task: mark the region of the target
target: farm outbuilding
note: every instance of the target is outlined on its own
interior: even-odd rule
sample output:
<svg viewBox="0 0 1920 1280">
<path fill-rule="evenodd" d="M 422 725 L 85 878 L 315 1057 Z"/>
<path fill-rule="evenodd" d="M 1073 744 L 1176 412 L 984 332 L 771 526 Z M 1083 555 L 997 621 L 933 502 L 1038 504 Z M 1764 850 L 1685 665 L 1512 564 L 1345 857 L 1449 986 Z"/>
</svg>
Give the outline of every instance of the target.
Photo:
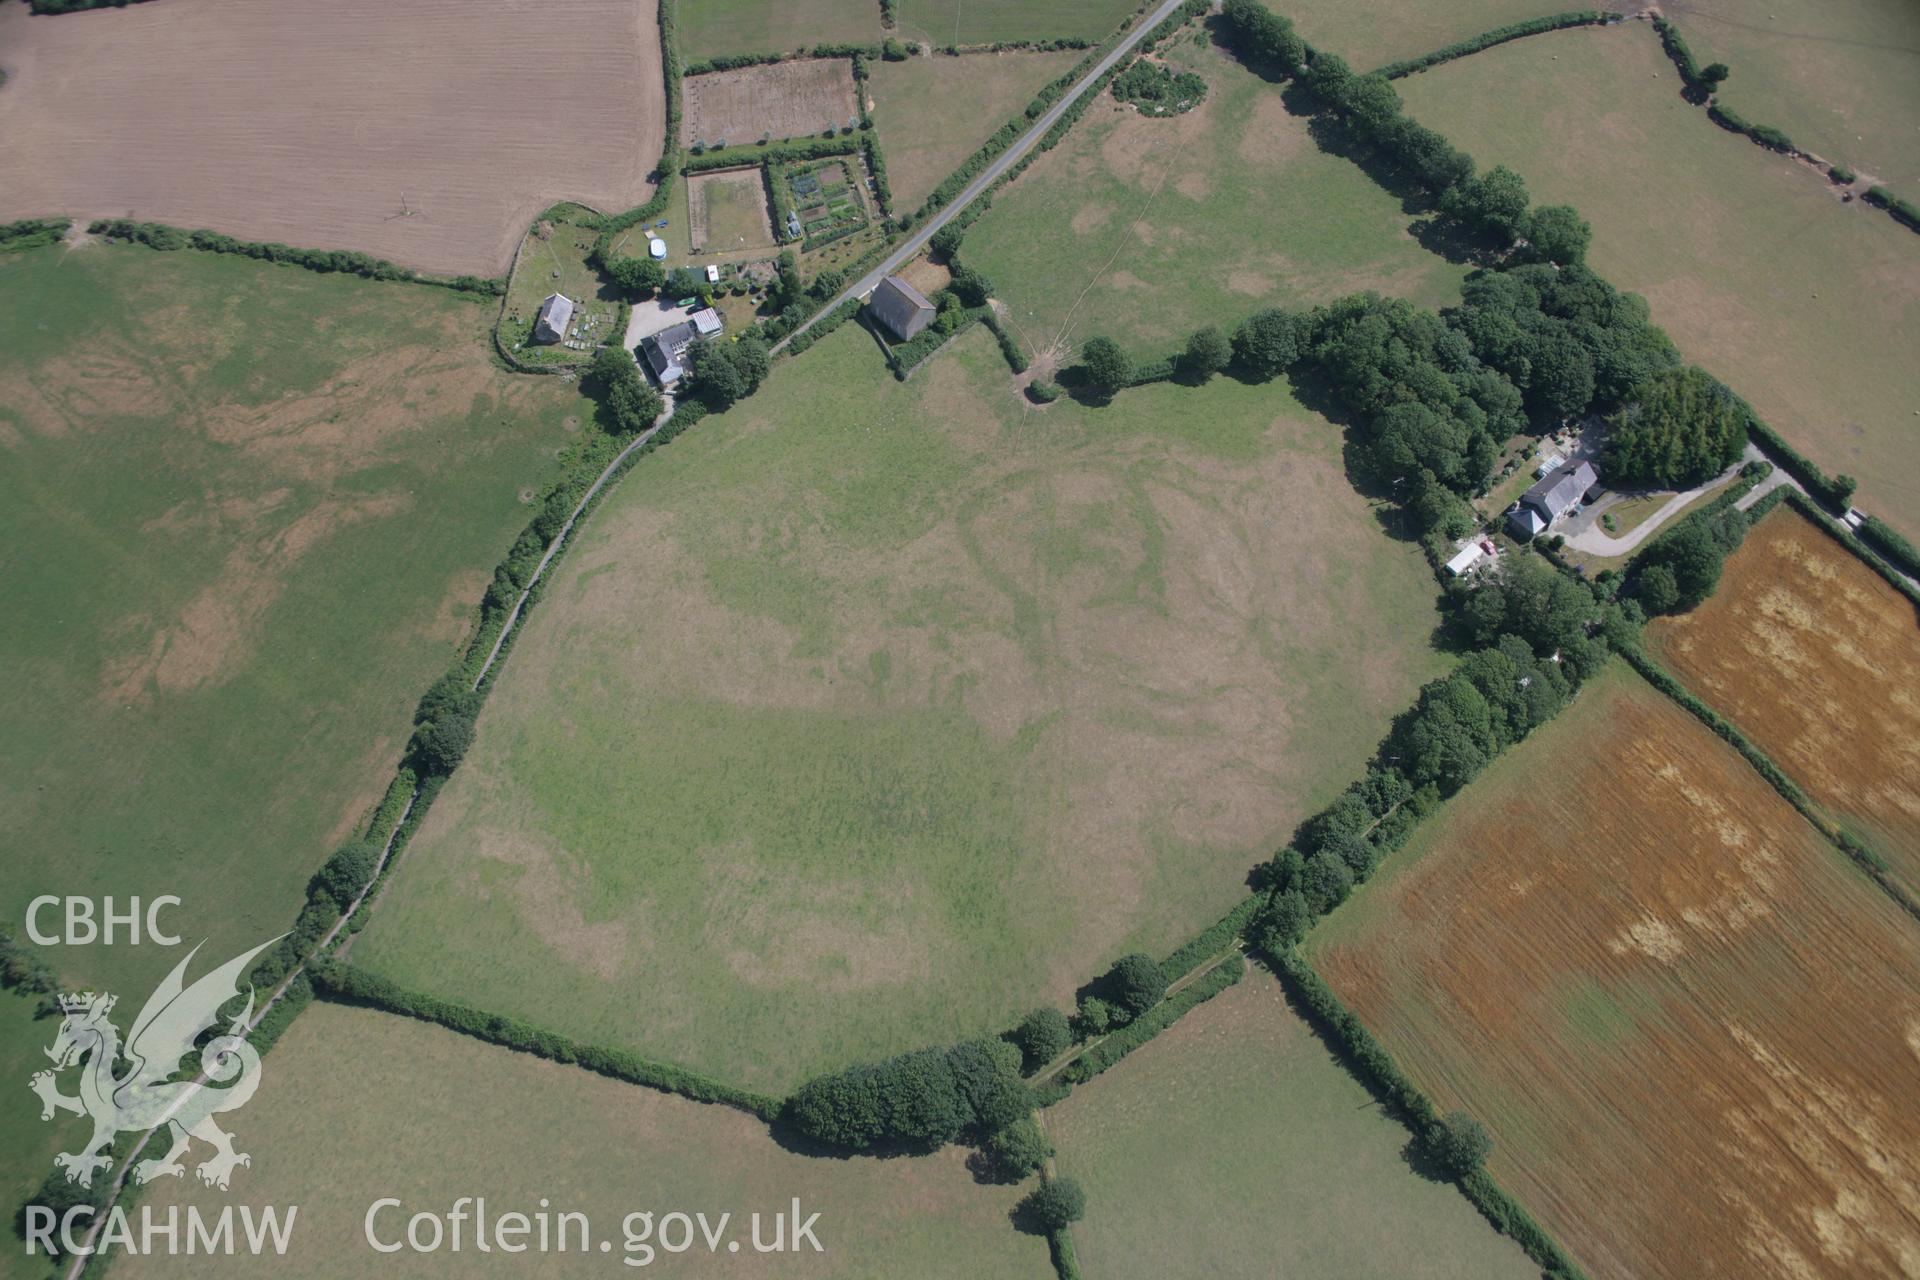
<svg viewBox="0 0 1920 1280">
<path fill-rule="evenodd" d="M 574 302 L 563 294 L 555 293 L 542 300 L 533 330 L 534 341 L 542 343 L 558 343 L 564 341 L 575 307 Z"/>
<path fill-rule="evenodd" d="M 870 297 L 868 305 L 874 316 L 901 341 L 910 341 L 927 327 L 937 315 L 937 309 L 921 292 L 901 277 L 891 276 L 882 281 Z"/>
</svg>

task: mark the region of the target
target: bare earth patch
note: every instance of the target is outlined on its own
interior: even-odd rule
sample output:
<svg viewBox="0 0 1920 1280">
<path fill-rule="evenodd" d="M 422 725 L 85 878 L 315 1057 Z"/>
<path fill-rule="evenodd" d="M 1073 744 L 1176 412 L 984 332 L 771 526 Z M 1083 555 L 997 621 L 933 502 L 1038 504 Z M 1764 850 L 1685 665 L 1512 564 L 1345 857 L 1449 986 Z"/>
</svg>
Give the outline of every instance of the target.
<svg viewBox="0 0 1920 1280">
<path fill-rule="evenodd" d="M 843 128 L 859 113 L 850 61 L 842 59 L 797 59 L 789 61 L 688 77 L 683 82 L 684 107 L 682 144 L 725 142 L 736 146 L 750 144 L 764 138 L 783 139 Z"/>
<path fill-rule="evenodd" d="M 644 201 L 663 142 L 664 96 L 653 0 L 579 0 L 548 8 L 501 0 L 347 0 L 318 7 L 299 0 L 168 0 L 164 3 L 35 19 L 24 4 L 0 6 L 0 59 L 9 76 L 0 100 L 0 219 L 42 215 L 127 216 L 307 247 L 360 250 L 431 271 L 503 276 L 521 235 L 537 211 L 563 198 L 615 211 Z"/>
</svg>

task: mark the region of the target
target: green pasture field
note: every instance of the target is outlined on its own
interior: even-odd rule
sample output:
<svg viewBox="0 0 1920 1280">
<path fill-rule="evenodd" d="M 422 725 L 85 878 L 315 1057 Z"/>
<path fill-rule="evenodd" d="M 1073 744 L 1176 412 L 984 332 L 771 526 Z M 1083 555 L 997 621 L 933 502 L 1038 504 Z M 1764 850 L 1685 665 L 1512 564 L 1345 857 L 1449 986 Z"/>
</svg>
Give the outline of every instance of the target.
<svg viewBox="0 0 1920 1280">
<path fill-rule="evenodd" d="M 987 332 L 972 330 L 902 385 L 886 375 L 873 337 L 851 324 L 776 371 L 760 394 L 645 461 L 580 531 L 481 719 L 477 744 L 425 823 L 353 959 L 405 985 L 780 1092 L 818 1069 L 1005 1027 L 1039 1000 L 1060 1001 L 1120 953 L 1170 951 L 1242 897 L 1248 870 L 1359 771 L 1389 720 L 1444 663 L 1430 645 L 1436 593 L 1418 552 L 1388 538 L 1340 469 L 1341 434 L 1274 386 L 1143 387 L 1104 409 L 1026 406 Z"/>
<path fill-rule="evenodd" d="M 940 46 L 985 44 L 1000 41 L 1031 40 L 1078 37 L 1098 41 L 1110 35 L 1142 5 L 1130 0 L 899 0 L 899 38 Z"/>
<path fill-rule="evenodd" d="M 1708 6 L 1689 4 L 1665 10 L 1701 63 L 1724 61 L 1733 72 L 1718 94 L 1719 100 L 1748 120 L 1782 129 L 1798 146 L 1883 181 L 1911 200 L 1920 189 L 1920 7 L 1903 0 L 1717 0 Z"/>
<path fill-rule="evenodd" d="M 1088 1194 L 1087 1218 L 1071 1229 L 1085 1274 L 1109 1280 L 1154 1280 L 1171 1275 L 1284 1276 L 1297 1280 L 1393 1277 L 1401 1280 L 1527 1280 L 1539 1274 L 1516 1244 L 1498 1235 L 1454 1187 L 1415 1174 L 1404 1157 L 1409 1131 L 1385 1113 L 1289 1004 L 1275 977 L 1255 965 L 1244 981 L 1199 1007 L 1128 1059 L 1043 1114 L 1061 1173 L 1079 1179 Z"/>
<path fill-rule="evenodd" d="M 1314 46 L 1341 55 L 1356 71 L 1367 72 L 1397 60 L 1415 57 L 1508 24 L 1579 9 L 1627 8 L 1611 0 L 1410 0 L 1352 2 L 1348 0 L 1284 0 L 1269 7 L 1292 18 L 1301 36 Z"/>
<path fill-rule="evenodd" d="M 1501 46 L 1398 83 L 1411 116 L 1444 133 L 1487 165 L 1504 162 L 1525 176 L 1536 201 L 1573 203 L 1594 225 L 1593 264 L 1608 280 L 1649 298 L 1654 320 L 1669 332 L 1684 355 L 1726 381 L 1792 442 L 1825 469 L 1858 477 L 1860 505 L 1920 538 L 1920 366 L 1913 362 L 1911 334 L 1920 328 L 1920 240 L 1876 209 L 1839 203 L 1820 175 L 1716 127 L 1678 96 L 1678 78 L 1652 30 L 1632 22 L 1620 27 L 1559 32 Z"/>
<path fill-rule="evenodd" d="M 915 210 L 994 130 L 1024 110 L 1040 89 L 1072 68 L 1085 55 L 1074 50 L 1051 53 L 970 54 L 958 57 L 913 58 L 902 62 L 879 62 L 872 67 L 869 81 L 872 109 L 896 206 L 903 211 Z"/>
<path fill-rule="evenodd" d="M 58 1019 L 35 1019 L 38 999 L 0 991 L 0 1076 L 14 1093 L 0 1109 L 0 1210 L 6 1218 L 5 1234 L 0 1236 L 0 1277 L 40 1280 L 52 1271 L 44 1258 L 28 1258 L 18 1237 L 12 1233 L 12 1215 L 54 1170 L 53 1158 L 57 1151 L 74 1149 L 77 1141 L 61 1141 L 74 1136 L 53 1123 L 41 1121 L 39 1100 L 28 1091 L 27 1084 L 32 1073 L 51 1067 L 42 1051 L 53 1043 L 59 1024 Z"/>
<path fill-rule="evenodd" d="M 883 37 L 878 0 L 677 0 L 675 11 L 677 44 L 682 61 L 693 62 L 724 55 L 789 51 L 825 44 L 878 44 Z"/>
<path fill-rule="evenodd" d="M 1299 307 L 1369 288 L 1436 307 L 1456 300 L 1464 270 L 1427 251 L 1411 237 L 1400 204 L 1349 161 L 1322 152 L 1309 137 L 1306 118 L 1289 114 L 1278 90 L 1189 33 L 1165 50 L 1174 65 L 1200 72 L 1210 86 L 1203 104 L 1172 118 L 1149 118 L 1103 94 L 1062 142 L 995 198 L 991 210 L 967 233 L 963 260 L 990 278 L 1021 341 L 1031 353 L 1069 363 L 1086 338 L 1105 333 L 1141 359 L 1169 355 L 1194 329 L 1213 323 L 1229 331 L 1249 312 L 1271 305 Z"/>
<path fill-rule="evenodd" d="M 531 514 L 522 501 L 554 473 L 565 418 L 585 407 L 570 387 L 500 372 L 487 344 L 495 302 L 414 285 L 380 284 L 207 254 L 97 245 L 41 249 L 0 261 L 0 533 L 7 551 L 0 586 L 1 809 L 11 816 L 0 916 L 20 935 L 28 902 L 41 894 L 183 899 L 164 921 L 214 964 L 290 927 L 312 871 L 368 817 L 405 745 L 414 701 L 458 651 L 494 566 Z M 44 949 L 64 983 L 118 992 L 129 1016 L 185 950 L 125 943 Z M 38 1054 L 15 1046 L 12 1016 L 0 1025 L 0 1062 Z M 9 1141 L 2 1180 L 12 1186 L 18 1148 Z M 23 1075 L 9 1115 L 29 1107 Z"/>
<path fill-rule="evenodd" d="M 592 359 L 593 349 L 575 350 L 559 344 L 535 344 L 530 338 L 541 300 L 558 291 L 576 302 L 575 323 L 585 315 L 602 317 L 587 340 L 605 340 L 618 316 L 617 295 L 587 261 L 599 232 L 567 221 L 540 220 L 529 229 L 516 258 L 500 323 L 501 339 L 520 359 L 545 364 L 584 364 Z"/>
<path fill-rule="evenodd" d="M 728 1277 L 776 1274 L 844 1280 L 881 1280 L 899 1276 L 1047 1280 L 1052 1276 L 1045 1240 L 1015 1231 L 1008 1214 L 1027 1187 L 978 1184 L 956 1148 L 918 1159 L 821 1159 L 794 1153 L 775 1142 L 763 1123 L 736 1111 L 687 1101 L 482 1043 L 433 1026 L 372 1011 L 322 1003 L 304 1013 L 264 1064 L 259 1094 L 230 1120 L 239 1147 L 253 1156 L 252 1166 L 235 1171 L 232 1193 L 210 1191 L 188 1177 L 154 1183 L 144 1198 L 154 1206 L 299 1205 L 297 1229 L 274 1274 L 292 1277 L 453 1276 L 504 1273 L 534 1277 L 623 1274 Z M 422 1210 L 444 1215 L 461 1196 L 485 1197 L 488 1218 L 512 1211 L 587 1214 L 594 1251 L 580 1252 L 577 1226 L 565 1252 L 478 1255 L 469 1221 L 462 1252 L 378 1254 L 365 1241 L 362 1223 L 373 1200 L 394 1196 L 404 1204 L 374 1219 L 381 1239 L 404 1238 L 407 1216 Z M 697 1227 L 687 1253 L 626 1251 L 625 1218 L 650 1211 L 656 1223 L 674 1211 L 705 1214 L 709 1227 L 729 1213 L 717 1254 L 710 1252 Z M 184 1255 L 116 1258 L 114 1276 L 256 1276 L 260 1258 Z M 762 1242 L 771 1242 L 773 1214 L 788 1215 L 797 1196 L 823 1251 L 766 1255 L 753 1251 L 751 1214 L 762 1215 Z"/>
</svg>

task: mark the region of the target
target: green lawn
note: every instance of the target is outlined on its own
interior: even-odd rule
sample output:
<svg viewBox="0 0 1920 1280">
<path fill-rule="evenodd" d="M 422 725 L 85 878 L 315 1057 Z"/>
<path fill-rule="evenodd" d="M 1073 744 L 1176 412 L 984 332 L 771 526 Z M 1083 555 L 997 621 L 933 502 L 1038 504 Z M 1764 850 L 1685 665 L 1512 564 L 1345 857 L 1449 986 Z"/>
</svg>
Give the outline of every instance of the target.
<svg viewBox="0 0 1920 1280">
<path fill-rule="evenodd" d="M 1321 151 L 1309 137 L 1306 119 L 1288 114 L 1278 91 L 1223 54 L 1184 35 L 1169 51 L 1174 63 L 1198 70 L 1210 84 L 1206 102 L 1186 115 L 1151 119 L 1102 95 L 1063 142 L 1002 193 L 966 237 L 964 260 L 988 275 L 1027 348 L 1068 360 L 1086 338 L 1104 332 L 1141 357 L 1157 358 L 1183 343 L 1193 329 L 1212 323 L 1229 330 L 1248 313 L 1268 305 L 1303 306 L 1367 288 L 1438 307 L 1456 300 L 1463 270 L 1424 250 L 1407 232 L 1411 219 L 1354 164 Z"/>
<path fill-rule="evenodd" d="M 1115 31 L 1140 5 L 1131 0 L 899 0 L 899 37 L 945 47 L 950 44 L 971 45 L 1005 41 L 1079 37 L 1099 42 Z"/>
<path fill-rule="evenodd" d="M 1249 868 L 1358 771 L 1389 719 L 1441 665 L 1429 646 L 1435 590 L 1415 549 L 1386 538 L 1339 468 L 1340 435 L 1275 387 L 1144 388 L 1105 410 L 1025 407 L 987 333 L 976 330 L 904 385 L 885 377 L 871 337 L 851 325 L 777 372 L 761 394 L 644 463 L 580 533 L 482 719 L 476 747 L 430 817 L 353 959 L 406 984 L 775 1090 L 825 1066 L 1004 1026 L 1039 999 L 1063 1000 L 1106 961 L 1130 949 L 1169 950 L 1238 900 Z"/>
<path fill-rule="evenodd" d="M 11 816 L 0 912 L 17 933 L 29 899 L 44 893 L 183 898 L 168 922 L 212 959 L 235 954 L 289 927 L 311 872 L 368 815 L 405 743 L 412 704 L 458 649 L 493 566 L 529 516 L 519 497 L 549 477 L 579 396 L 554 380 L 510 378 L 491 365 L 486 335 L 494 304 L 417 286 L 373 283 L 205 254 L 96 246 L 0 258 L 0 536 L 7 570 L 0 577 L 1 809 Z M 66 982 L 120 992 L 129 1017 L 179 952 L 125 942 L 46 952 Z M 0 1023 L 0 1061 L 18 1061 L 17 1032 L 44 1044 L 51 1031 Z M 19 1147 L 8 1142 L 3 1180 L 14 1185 Z M 27 1107 L 23 1078 L 7 1114 Z"/>
<path fill-rule="evenodd" d="M 674 8 L 679 56 L 686 62 L 744 53 L 783 52 L 825 44 L 875 44 L 883 38 L 878 0 L 678 0 Z"/>
<path fill-rule="evenodd" d="M 731 1109 L 702 1105 L 488 1045 L 410 1019 L 322 1003 L 303 1014 L 265 1063 L 258 1097 L 230 1119 L 237 1143 L 254 1161 L 236 1172 L 231 1195 L 200 1187 L 191 1177 L 154 1184 L 145 1198 L 160 1211 L 189 1204 L 214 1213 L 222 1203 L 300 1206 L 287 1256 L 271 1261 L 274 1275 L 331 1280 L 377 1276 L 603 1276 L 623 1274 L 711 1277 L 795 1276 L 837 1279 L 1051 1280 L 1046 1242 L 1015 1231 L 1007 1216 L 1024 1187 L 979 1185 L 967 1171 L 960 1148 L 918 1159 L 819 1159 L 778 1146 L 763 1123 Z M 413 1211 L 443 1214 L 463 1195 L 484 1198 L 489 1219 L 511 1211 L 586 1214 L 596 1249 L 582 1254 L 575 1227 L 566 1253 L 528 1251 L 503 1261 L 476 1254 L 469 1220 L 462 1252 L 377 1254 L 366 1242 L 362 1220 L 377 1197 L 398 1197 L 405 1207 L 376 1217 L 375 1228 L 384 1239 L 400 1238 Z M 112 1264 L 115 1277 L 257 1276 L 264 1264 L 259 1258 L 188 1256 L 122 1257 Z M 796 1196 L 822 1250 L 770 1255 L 753 1252 L 753 1214 L 761 1215 L 761 1241 L 773 1239 L 772 1215 L 788 1214 Z M 665 1217 L 702 1212 L 723 1241 L 712 1254 L 696 1226 L 689 1252 L 667 1253 L 659 1241 L 678 1239 Z M 633 1212 L 653 1215 L 652 1256 L 625 1248 L 625 1218 Z"/>
<path fill-rule="evenodd" d="M 1524 1280 L 1539 1275 L 1516 1244 L 1497 1235 L 1456 1188 L 1415 1175 L 1403 1156 L 1409 1131 L 1387 1115 L 1288 1004 L 1276 979 L 1256 966 L 1243 982 L 1200 1007 L 1119 1065 L 1044 1114 L 1062 1173 L 1079 1179 L 1089 1196 L 1086 1218 L 1072 1230 L 1085 1274 L 1108 1280 L 1157 1280 L 1166 1276 L 1287 1277 L 1291 1280 L 1504 1280 Z"/>
<path fill-rule="evenodd" d="M 1913 360 L 1911 334 L 1920 328 L 1920 239 L 1875 209 L 1839 204 L 1822 177 L 1718 128 L 1677 96 L 1677 77 L 1651 29 L 1632 22 L 1621 27 L 1560 32 L 1496 48 L 1399 83 L 1411 116 L 1449 136 L 1485 164 L 1505 163 L 1524 175 L 1537 201 L 1575 204 L 1595 227 L 1590 260 L 1616 286 L 1644 294 L 1682 352 L 1726 381 L 1783 434 L 1827 470 L 1859 478 L 1859 504 L 1920 538 L 1920 365 Z"/>
<path fill-rule="evenodd" d="M 1781 127 L 1797 145 L 1881 179 L 1910 199 L 1920 198 L 1920 7 L 1907 0 L 1716 0 L 1712 5 L 1689 5 L 1668 13 L 1701 62 L 1724 61 L 1733 73 L 1719 92 L 1720 100 L 1750 121 Z"/>
</svg>

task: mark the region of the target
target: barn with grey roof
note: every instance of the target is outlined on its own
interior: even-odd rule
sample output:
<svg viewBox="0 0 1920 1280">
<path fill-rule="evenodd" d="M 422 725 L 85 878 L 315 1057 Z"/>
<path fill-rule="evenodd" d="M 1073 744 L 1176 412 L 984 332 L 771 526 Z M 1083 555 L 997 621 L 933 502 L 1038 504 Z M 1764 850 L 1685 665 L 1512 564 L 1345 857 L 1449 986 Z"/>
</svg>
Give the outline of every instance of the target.
<svg viewBox="0 0 1920 1280">
<path fill-rule="evenodd" d="M 937 309 L 919 290 L 897 275 L 882 281 L 869 298 L 868 307 L 873 316 L 901 341 L 910 341 L 927 327 L 936 317 Z"/>
</svg>

